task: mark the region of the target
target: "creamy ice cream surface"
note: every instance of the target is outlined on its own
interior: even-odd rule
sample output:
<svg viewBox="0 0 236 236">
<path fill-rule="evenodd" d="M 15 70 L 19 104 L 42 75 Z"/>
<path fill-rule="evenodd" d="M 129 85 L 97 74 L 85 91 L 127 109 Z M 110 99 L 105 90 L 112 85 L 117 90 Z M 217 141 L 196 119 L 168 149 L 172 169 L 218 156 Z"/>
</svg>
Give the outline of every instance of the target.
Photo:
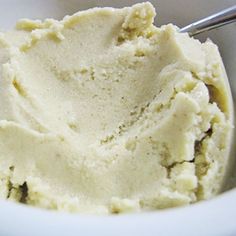
<svg viewBox="0 0 236 236">
<path fill-rule="evenodd" d="M 121 9 L 105 8 L 96 8 L 68 16 L 60 21 L 49 19 L 42 21 L 20 20 L 13 31 L 0 33 L 0 197 L 45 208 L 75 212 L 98 213 L 113 213 L 159 209 L 189 204 L 204 199 L 208 199 L 220 192 L 226 172 L 231 139 L 233 111 L 228 81 L 217 47 L 210 41 L 202 43 L 182 33 L 178 33 L 178 28 L 170 24 L 158 28 L 153 25 L 155 10 L 151 4 L 147 2 Z"/>
</svg>

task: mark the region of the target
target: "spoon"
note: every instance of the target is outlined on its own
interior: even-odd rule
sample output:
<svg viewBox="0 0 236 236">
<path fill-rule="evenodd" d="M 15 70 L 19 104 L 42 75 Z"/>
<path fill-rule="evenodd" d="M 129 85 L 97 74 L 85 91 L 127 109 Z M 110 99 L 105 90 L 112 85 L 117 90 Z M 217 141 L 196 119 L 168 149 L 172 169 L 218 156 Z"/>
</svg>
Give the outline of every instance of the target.
<svg viewBox="0 0 236 236">
<path fill-rule="evenodd" d="M 180 32 L 184 33 L 185 32 L 189 33 L 190 36 L 194 36 L 203 32 L 208 31 L 212 29 L 217 28 L 230 23 L 236 22 L 236 5 L 235 5 L 231 7 L 223 10 L 219 12 L 202 19 L 186 26 L 180 29 Z"/>
</svg>

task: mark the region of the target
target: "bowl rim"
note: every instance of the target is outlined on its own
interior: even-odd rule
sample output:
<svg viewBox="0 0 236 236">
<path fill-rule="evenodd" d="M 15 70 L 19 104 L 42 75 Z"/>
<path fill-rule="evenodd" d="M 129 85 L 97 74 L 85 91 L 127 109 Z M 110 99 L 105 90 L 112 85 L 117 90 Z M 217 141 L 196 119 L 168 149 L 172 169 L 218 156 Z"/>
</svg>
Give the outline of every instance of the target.
<svg viewBox="0 0 236 236">
<path fill-rule="evenodd" d="M 51 211 L 25 205 L 8 201 L 0 201 L 0 223 L 1 221 L 0 234 L 4 231 L 4 235 L 52 235 L 56 234 L 60 236 L 68 235 L 68 231 L 73 236 L 79 233 L 83 235 L 93 235 L 98 232 L 102 235 L 117 235 L 136 234 L 137 236 L 144 235 L 158 235 L 215 235 L 236 235 L 236 189 L 232 189 L 210 200 L 199 202 L 189 206 L 150 212 L 115 215 L 89 215 Z"/>
</svg>

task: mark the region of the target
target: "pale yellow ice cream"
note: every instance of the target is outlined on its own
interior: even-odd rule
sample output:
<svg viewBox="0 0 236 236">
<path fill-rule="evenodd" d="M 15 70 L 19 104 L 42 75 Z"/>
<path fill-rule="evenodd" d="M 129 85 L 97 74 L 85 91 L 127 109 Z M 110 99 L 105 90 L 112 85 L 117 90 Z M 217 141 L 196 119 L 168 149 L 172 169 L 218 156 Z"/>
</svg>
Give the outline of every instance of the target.
<svg viewBox="0 0 236 236">
<path fill-rule="evenodd" d="M 158 28 L 153 25 L 155 10 L 149 2 L 122 9 L 97 8 L 66 17 L 61 21 L 52 20 L 38 21 L 22 20 L 17 23 L 17 30 L 1 33 L 0 39 L 0 197 L 50 209 L 94 213 L 117 213 L 122 212 L 159 209 L 189 204 L 202 199 L 209 199 L 220 191 L 226 171 L 231 138 L 232 124 L 231 97 L 226 74 L 216 45 L 209 41 L 203 44 L 185 34 L 178 33 L 178 28 L 172 25 L 168 25 Z"/>
</svg>

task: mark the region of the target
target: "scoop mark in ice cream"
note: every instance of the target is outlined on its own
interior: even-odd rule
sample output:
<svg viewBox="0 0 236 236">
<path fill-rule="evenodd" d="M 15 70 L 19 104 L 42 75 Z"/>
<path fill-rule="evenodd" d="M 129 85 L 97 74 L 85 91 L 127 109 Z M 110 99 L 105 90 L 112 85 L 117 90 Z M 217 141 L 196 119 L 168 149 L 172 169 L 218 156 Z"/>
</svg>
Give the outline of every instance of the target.
<svg viewBox="0 0 236 236">
<path fill-rule="evenodd" d="M 216 45 L 209 41 L 203 43 L 178 32 L 178 28 L 170 24 L 158 28 L 153 25 L 155 10 L 151 4 L 147 2 L 121 9 L 105 8 L 96 8 L 65 17 L 62 21 L 48 19 L 44 21 L 20 20 L 17 24 L 17 29 L 0 34 L 0 197 L 44 208 L 77 212 L 108 213 L 160 209 L 190 204 L 203 199 L 208 199 L 219 193 L 226 173 L 232 130 L 232 106 L 228 80 Z"/>
</svg>

